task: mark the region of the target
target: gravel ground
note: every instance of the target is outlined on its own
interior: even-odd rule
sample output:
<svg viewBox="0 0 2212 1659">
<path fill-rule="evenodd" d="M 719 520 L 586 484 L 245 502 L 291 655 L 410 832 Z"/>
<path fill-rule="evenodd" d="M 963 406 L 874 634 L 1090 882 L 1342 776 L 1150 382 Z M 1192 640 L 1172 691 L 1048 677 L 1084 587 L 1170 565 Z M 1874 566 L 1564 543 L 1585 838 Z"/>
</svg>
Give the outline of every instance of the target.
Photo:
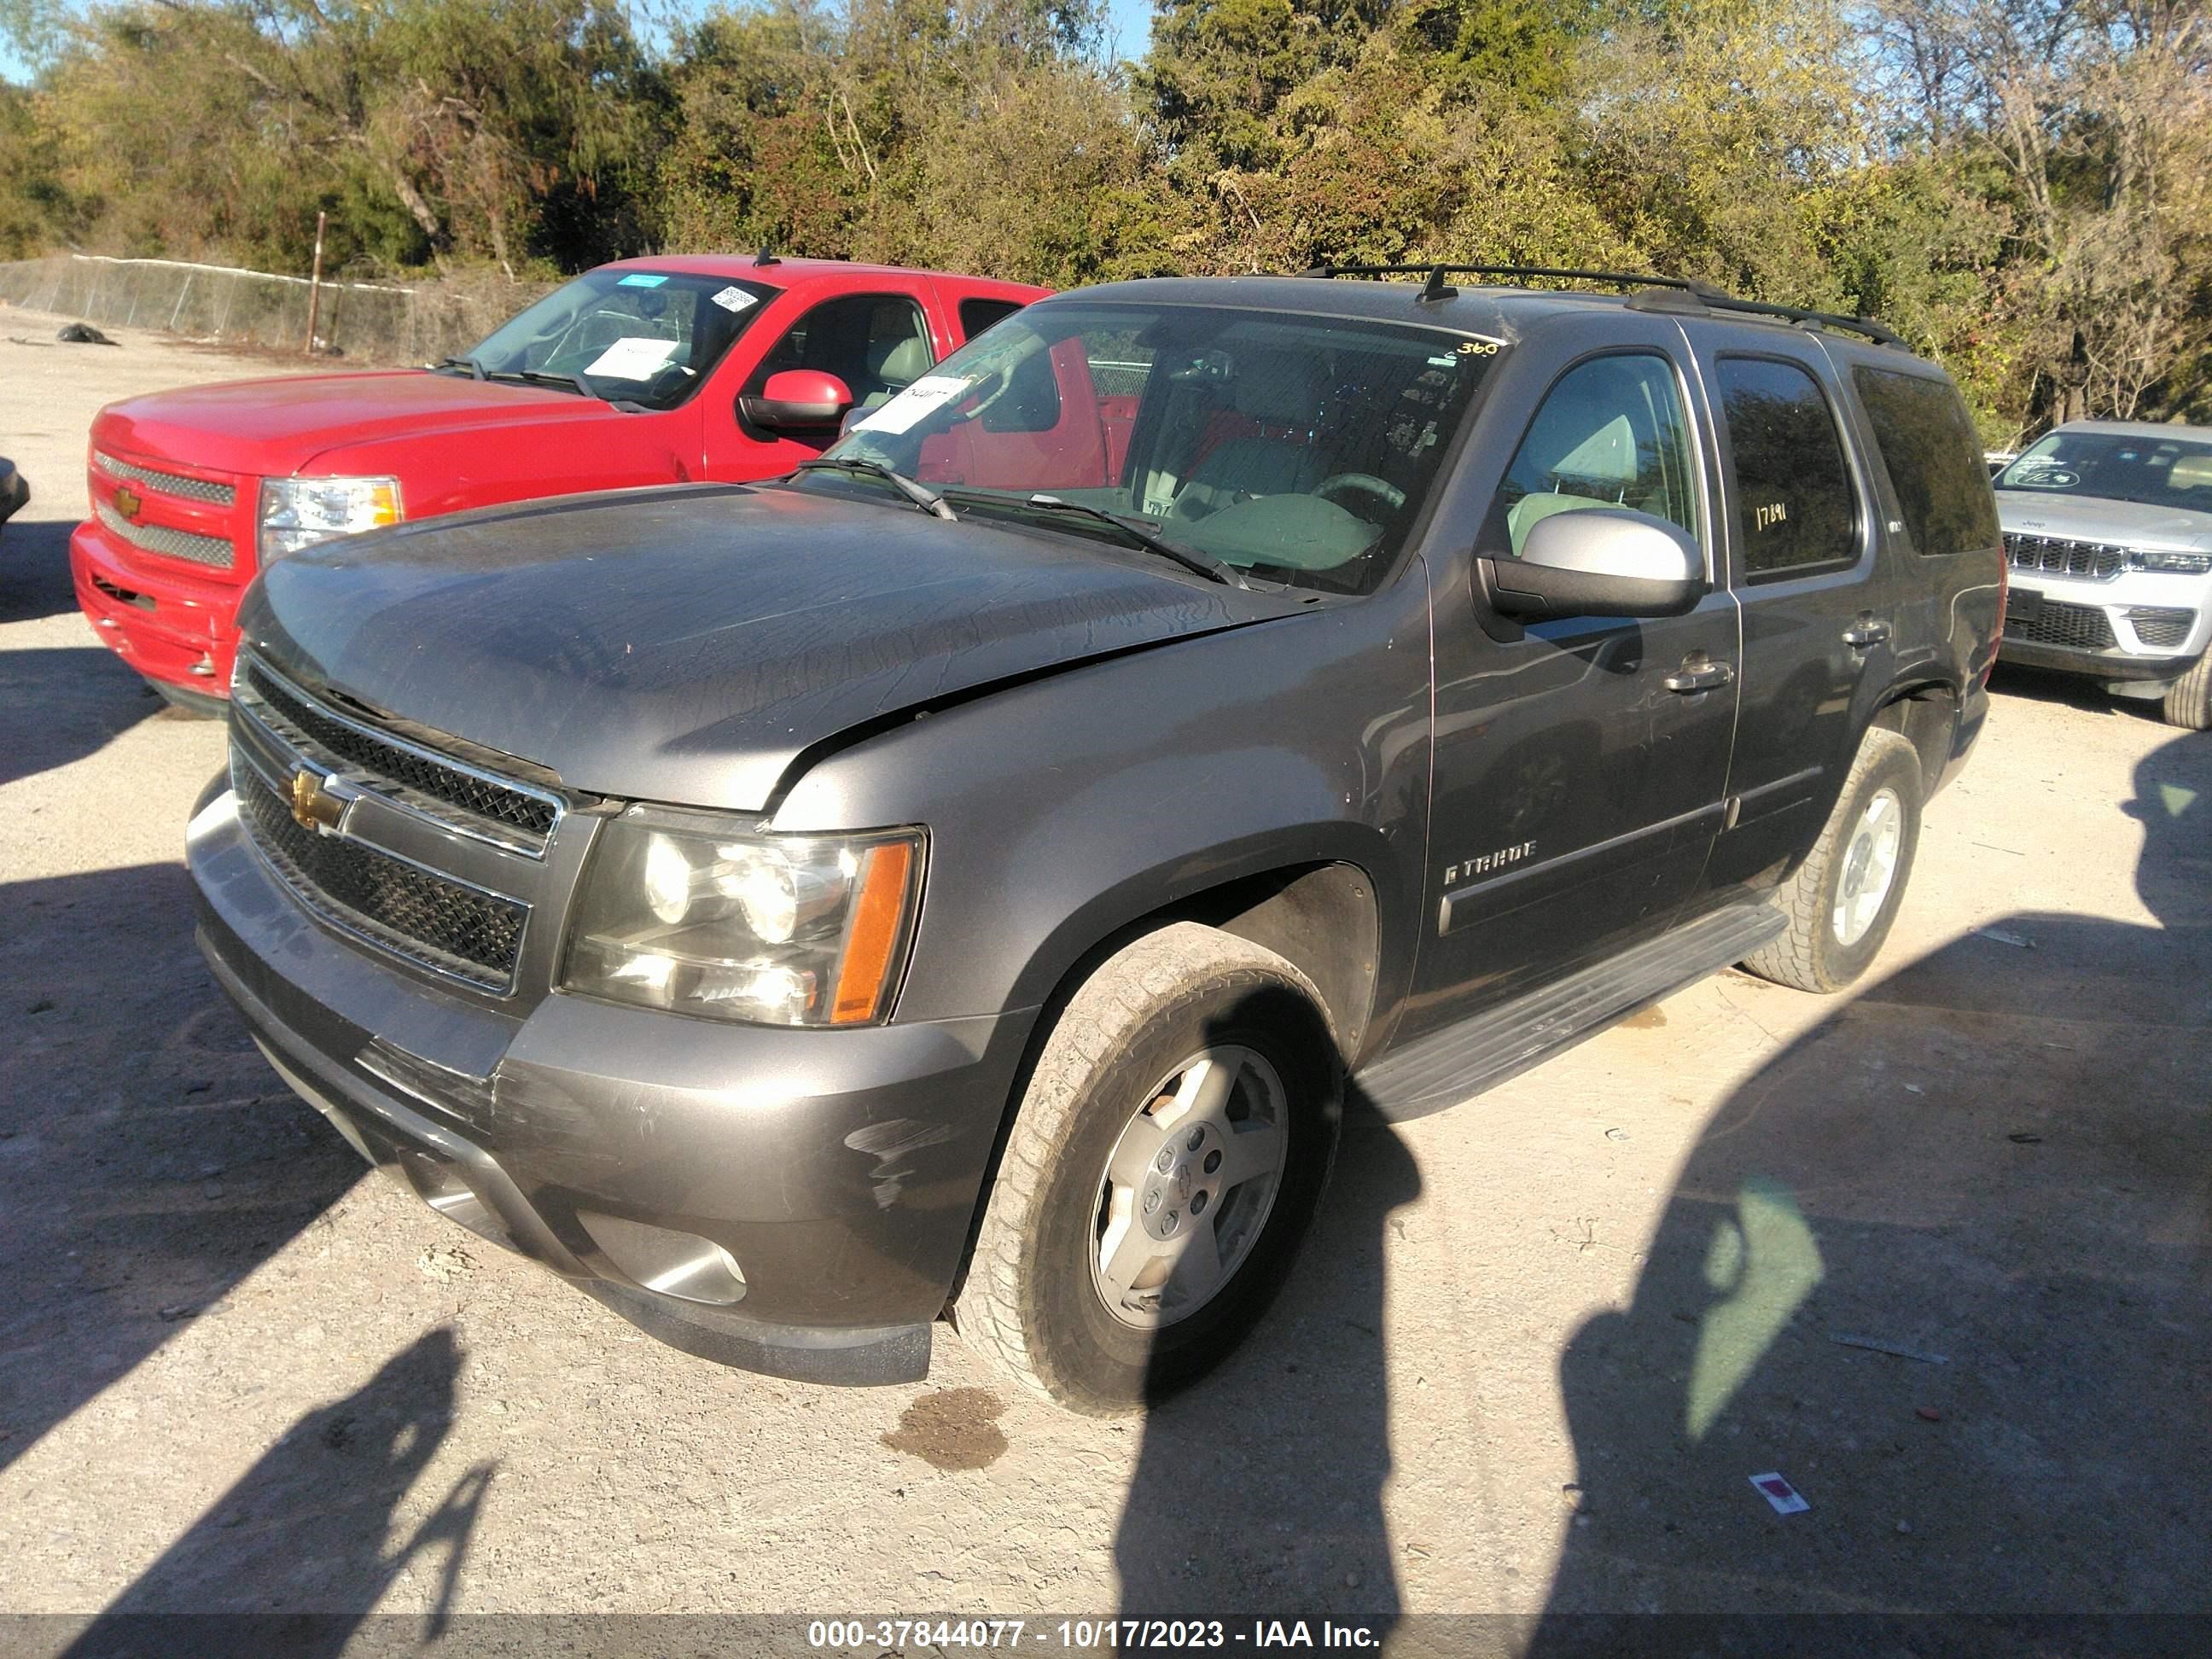
<svg viewBox="0 0 2212 1659">
<path fill-rule="evenodd" d="M 1218 1380 L 1142 1421 L 1109 1425 L 1060 1415 L 1011 1389 L 945 1332 L 925 1385 L 838 1392 L 725 1371 L 658 1346 L 549 1276 L 483 1245 L 378 1179 L 268 1072 L 191 945 L 180 825 L 222 755 L 220 727 L 172 715 L 96 642 L 72 604 L 64 560 L 92 412 L 120 394 L 270 368 L 121 331 L 122 349 L 50 344 L 54 319 L 0 307 L 0 439 L 37 492 L 0 552 L 0 1611 L 137 1610 L 476 1612 L 1342 1613 L 1818 1610 L 2212 1611 L 2208 1407 L 2212 744 L 2052 681 L 2002 676 L 1994 718 L 1966 778 L 1931 806 L 1909 902 L 1881 962 L 1855 995 L 1820 1000 L 1731 975 L 1704 982 L 1454 1113 L 1351 1138 L 1324 1224 L 1274 1315 Z M 1747 1481 L 1776 1470 L 1813 1506 L 1778 1516 Z"/>
</svg>

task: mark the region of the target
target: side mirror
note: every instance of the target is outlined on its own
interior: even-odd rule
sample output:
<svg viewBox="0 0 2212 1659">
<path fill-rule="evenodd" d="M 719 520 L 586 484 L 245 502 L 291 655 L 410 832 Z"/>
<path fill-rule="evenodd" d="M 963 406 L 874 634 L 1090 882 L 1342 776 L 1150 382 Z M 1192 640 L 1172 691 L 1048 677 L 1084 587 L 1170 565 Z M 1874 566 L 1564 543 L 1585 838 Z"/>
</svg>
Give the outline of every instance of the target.
<svg viewBox="0 0 2212 1659">
<path fill-rule="evenodd" d="M 837 377 L 820 370 L 794 369 L 781 371 L 769 376 L 760 394 L 738 398 L 739 411 L 750 423 L 771 430 L 817 430 L 835 428 L 854 400 L 848 386 Z"/>
<path fill-rule="evenodd" d="M 1685 532 L 1668 520 L 1626 507 L 1595 507 L 1553 513 L 1530 526 L 1518 559 L 1478 558 L 1478 576 L 1489 603 L 1500 614 L 1524 623 L 1572 617 L 1665 617 L 1692 611 L 1706 591 L 1702 550 Z"/>
</svg>

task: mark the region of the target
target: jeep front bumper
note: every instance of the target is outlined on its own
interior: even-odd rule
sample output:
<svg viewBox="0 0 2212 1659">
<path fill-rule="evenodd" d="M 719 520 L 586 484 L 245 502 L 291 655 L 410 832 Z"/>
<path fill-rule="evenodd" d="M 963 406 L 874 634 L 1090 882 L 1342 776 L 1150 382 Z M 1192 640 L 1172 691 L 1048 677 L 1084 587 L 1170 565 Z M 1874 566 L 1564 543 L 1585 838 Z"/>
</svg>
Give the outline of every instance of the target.
<svg viewBox="0 0 2212 1659">
<path fill-rule="evenodd" d="M 2112 580 L 2070 579 L 2045 571 L 2031 575 L 2015 571 L 2013 579 L 1999 657 L 2008 662 L 2092 677 L 2122 694 L 2155 696 L 2193 665 L 2212 641 L 2212 583 L 2201 576 L 2130 572 Z"/>
</svg>

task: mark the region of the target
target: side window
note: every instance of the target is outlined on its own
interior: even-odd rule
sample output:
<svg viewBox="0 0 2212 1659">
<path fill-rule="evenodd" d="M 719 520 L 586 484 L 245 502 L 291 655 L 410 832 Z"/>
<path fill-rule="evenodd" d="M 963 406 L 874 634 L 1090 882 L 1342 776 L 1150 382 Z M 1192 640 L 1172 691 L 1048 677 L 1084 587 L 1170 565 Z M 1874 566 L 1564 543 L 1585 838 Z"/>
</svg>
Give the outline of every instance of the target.
<svg viewBox="0 0 2212 1659">
<path fill-rule="evenodd" d="M 963 338 L 971 340 L 999 321 L 1023 308 L 1021 301 L 972 297 L 961 300 L 957 309 Z"/>
<path fill-rule="evenodd" d="M 1576 366 L 1553 386 L 1528 427 L 1503 483 L 1492 518 L 1502 515 L 1512 556 L 1520 556 L 1531 526 L 1553 514 L 1601 507 L 1626 507 L 1665 519 L 1696 538 L 1698 527 L 1690 443 L 1675 373 L 1668 360 L 1654 353 L 1603 356 Z"/>
<path fill-rule="evenodd" d="M 1738 532 L 1747 578 L 1756 580 L 1815 566 L 1851 562 L 1857 553 L 1856 496 L 1833 414 L 1815 379 L 1800 366 L 1771 359 L 1723 356 L 1718 362 L 1717 375 L 1735 483 Z"/>
<path fill-rule="evenodd" d="M 843 295 L 819 303 L 801 316 L 765 356 L 744 389 L 744 395 L 759 395 L 770 374 L 792 368 L 817 369 L 838 376 L 852 392 L 857 409 L 874 409 L 928 371 L 935 359 L 920 306 L 904 295 Z"/>
<path fill-rule="evenodd" d="M 1914 548 L 1922 555 L 1941 555 L 1997 546 L 2000 532 L 1988 471 L 1981 459 L 1978 434 L 1956 392 L 1947 383 L 1927 377 L 1859 366 L 1853 368 L 1853 385 L 1864 408 Z"/>
</svg>

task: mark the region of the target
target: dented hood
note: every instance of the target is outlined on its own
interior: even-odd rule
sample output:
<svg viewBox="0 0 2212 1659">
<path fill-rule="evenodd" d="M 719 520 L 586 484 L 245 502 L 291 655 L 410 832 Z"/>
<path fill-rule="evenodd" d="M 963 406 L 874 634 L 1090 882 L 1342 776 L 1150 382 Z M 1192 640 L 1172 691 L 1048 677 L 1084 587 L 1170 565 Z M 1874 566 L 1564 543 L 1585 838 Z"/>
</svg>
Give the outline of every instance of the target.
<svg viewBox="0 0 2212 1659">
<path fill-rule="evenodd" d="M 807 489 L 672 487 L 492 509 L 326 544 L 272 564 L 251 591 L 240 615 L 244 638 L 284 670 L 392 716 L 552 769 L 568 786 L 589 793 L 742 810 L 761 810 L 804 750 L 854 728 L 1006 680 L 1291 612 L 1307 597 L 1216 586 L 1162 560 L 1058 534 L 939 520 L 906 505 Z"/>
</svg>

